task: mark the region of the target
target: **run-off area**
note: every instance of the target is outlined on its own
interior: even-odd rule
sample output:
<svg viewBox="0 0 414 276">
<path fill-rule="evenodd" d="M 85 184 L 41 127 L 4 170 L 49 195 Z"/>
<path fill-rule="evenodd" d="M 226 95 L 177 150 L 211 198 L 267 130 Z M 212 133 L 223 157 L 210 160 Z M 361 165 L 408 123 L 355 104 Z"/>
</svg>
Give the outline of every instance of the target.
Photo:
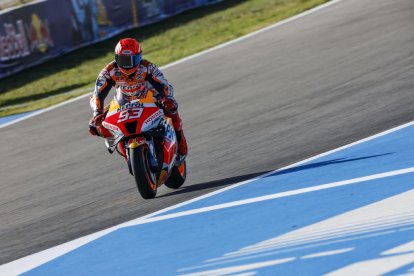
<svg viewBox="0 0 414 276">
<path fill-rule="evenodd" d="M 140 221 L 135 225 L 116 230 L 56 259 L 27 272 L 27 275 L 95 274 L 152 275 L 271 275 L 301 274 L 316 275 L 327 273 L 334 275 L 364 275 L 389 273 L 394 274 L 414 273 L 414 126 L 410 124 L 397 130 L 288 169 L 282 170 L 223 192 Z"/>
</svg>

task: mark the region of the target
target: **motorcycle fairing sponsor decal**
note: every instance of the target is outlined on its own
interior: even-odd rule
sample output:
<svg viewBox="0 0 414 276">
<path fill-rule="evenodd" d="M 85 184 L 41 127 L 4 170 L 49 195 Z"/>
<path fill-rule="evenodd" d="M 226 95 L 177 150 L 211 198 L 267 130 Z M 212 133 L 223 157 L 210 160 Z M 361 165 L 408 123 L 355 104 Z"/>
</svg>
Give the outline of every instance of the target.
<svg viewBox="0 0 414 276">
<path fill-rule="evenodd" d="M 172 125 L 172 121 L 169 117 L 164 121 L 164 125 L 166 130 L 164 147 L 164 152 L 167 154 L 164 154 L 164 158 L 163 162 L 164 162 L 163 168 L 165 168 L 169 171 L 173 165 L 174 165 L 177 154 L 177 143 L 176 138 L 175 131 Z"/>
<path fill-rule="evenodd" d="M 165 122 L 166 136 L 165 136 L 168 140 L 173 141 L 175 138 L 175 132 L 171 122 L 170 123 L 171 119 L 168 118 Z"/>
<path fill-rule="evenodd" d="M 136 145 L 133 146 L 137 147 L 146 143 L 146 139 L 143 137 L 134 137 L 136 138 L 132 138 L 128 140 L 127 146 L 130 147 L 131 144 L 135 143 Z"/>
<path fill-rule="evenodd" d="M 119 103 L 113 100 L 112 99 L 110 105 L 107 116 L 105 117 L 109 117 L 118 112 L 118 108 L 120 108 L 120 107 Z"/>
<path fill-rule="evenodd" d="M 143 124 L 143 129 L 147 128 L 147 127 L 152 125 L 156 123 L 161 119 L 164 114 L 162 110 L 158 110 L 158 111 L 146 119 Z"/>
<path fill-rule="evenodd" d="M 117 109 L 117 112 L 120 112 L 127 109 L 133 108 L 144 107 L 144 104 L 139 102 L 140 101 L 135 101 L 133 102 L 129 102 L 124 105 L 123 105 Z"/>
<path fill-rule="evenodd" d="M 108 123 L 104 121 L 102 124 L 104 127 L 112 132 L 115 132 L 115 134 L 122 134 L 122 131 L 116 126 L 112 124 Z"/>
</svg>

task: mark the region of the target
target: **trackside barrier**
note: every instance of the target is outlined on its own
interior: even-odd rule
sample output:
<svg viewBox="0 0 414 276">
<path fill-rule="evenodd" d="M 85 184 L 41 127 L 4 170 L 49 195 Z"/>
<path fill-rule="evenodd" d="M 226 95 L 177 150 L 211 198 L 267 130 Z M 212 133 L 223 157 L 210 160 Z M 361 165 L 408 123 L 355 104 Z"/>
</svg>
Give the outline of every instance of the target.
<svg viewBox="0 0 414 276">
<path fill-rule="evenodd" d="M 0 78 L 13 74 L 23 69 L 43 62 L 78 48 L 110 38 L 128 29 L 156 22 L 193 8 L 222 1 L 223 0 L 45 0 L 36 2 L 13 9 L 5 10 L 0 13 Z"/>
</svg>

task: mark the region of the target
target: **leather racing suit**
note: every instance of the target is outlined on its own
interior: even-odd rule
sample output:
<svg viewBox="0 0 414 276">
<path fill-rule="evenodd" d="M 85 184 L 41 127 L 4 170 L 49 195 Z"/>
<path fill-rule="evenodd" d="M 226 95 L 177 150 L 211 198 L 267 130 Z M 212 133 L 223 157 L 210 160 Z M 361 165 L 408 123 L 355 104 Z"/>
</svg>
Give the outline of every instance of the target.
<svg viewBox="0 0 414 276">
<path fill-rule="evenodd" d="M 150 89 L 155 98 L 162 106 L 166 116 L 170 117 L 177 135 L 179 156 L 187 156 L 187 147 L 186 140 L 183 133 L 182 126 L 182 121 L 177 110 L 178 105 L 173 96 L 173 87 L 167 81 L 160 70 L 152 63 L 144 59 L 140 63 L 136 72 L 129 76 L 122 74 L 115 61 L 108 64 L 100 73 L 96 81 L 95 89 L 90 102 L 95 117 L 96 116 L 104 113 L 104 101 L 113 86 L 116 88 L 116 97 L 119 102 L 132 100 L 146 97 Z M 103 128 L 99 136 L 110 137 L 110 132 Z"/>
</svg>

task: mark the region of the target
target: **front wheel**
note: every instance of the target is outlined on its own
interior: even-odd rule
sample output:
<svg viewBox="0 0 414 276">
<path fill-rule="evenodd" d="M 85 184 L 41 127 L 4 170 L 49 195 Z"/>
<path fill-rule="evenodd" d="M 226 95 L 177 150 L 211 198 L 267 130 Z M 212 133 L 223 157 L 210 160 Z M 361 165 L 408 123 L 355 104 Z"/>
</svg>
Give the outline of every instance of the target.
<svg viewBox="0 0 414 276">
<path fill-rule="evenodd" d="M 139 192 L 144 199 L 150 199 L 155 197 L 157 192 L 156 178 L 156 174 L 151 171 L 150 160 L 150 152 L 147 145 L 145 144 L 134 149 L 130 149 L 131 166 L 133 171 L 134 178 Z"/>
<path fill-rule="evenodd" d="M 186 161 L 184 160 L 182 164 L 179 166 L 178 167 L 174 166 L 172 170 L 171 174 L 165 184 L 168 187 L 173 189 L 177 189 L 181 187 L 185 181 L 187 172 Z"/>
</svg>

